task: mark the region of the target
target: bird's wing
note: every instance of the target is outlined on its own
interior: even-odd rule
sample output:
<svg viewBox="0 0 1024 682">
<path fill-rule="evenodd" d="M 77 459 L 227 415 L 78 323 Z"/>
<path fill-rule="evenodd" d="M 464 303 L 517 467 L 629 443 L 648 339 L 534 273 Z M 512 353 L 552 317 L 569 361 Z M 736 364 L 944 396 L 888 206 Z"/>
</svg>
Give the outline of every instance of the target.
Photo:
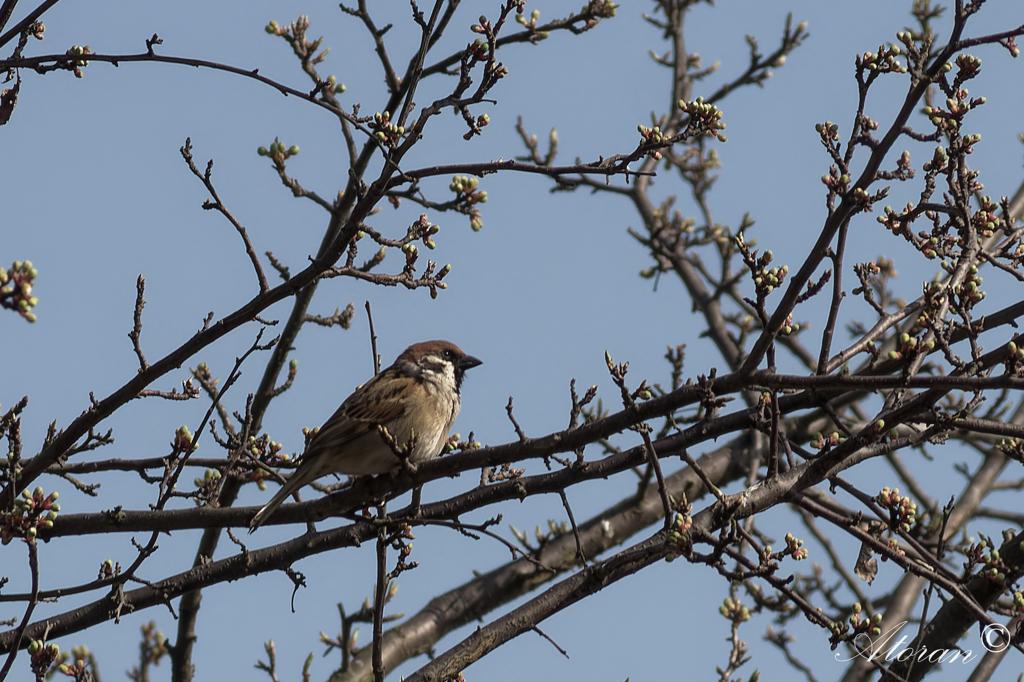
<svg viewBox="0 0 1024 682">
<path fill-rule="evenodd" d="M 398 375 L 390 368 L 376 376 L 349 396 L 337 411 L 349 419 L 370 424 L 384 424 L 398 417 L 406 410 L 410 396 L 409 387 L 418 381 L 411 377 Z"/>
<path fill-rule="evenodd" d="M 310 442 L 308 451 L 338 448 L 362 436 L 379 424 L 385 424 L 400 416 L 406 408 L 404 384 L 414 379 L 391 378 L 386 382 L 379 381 L 383 373 L 372 379 L 353 393 L 324 424 Z"/>
</svg>

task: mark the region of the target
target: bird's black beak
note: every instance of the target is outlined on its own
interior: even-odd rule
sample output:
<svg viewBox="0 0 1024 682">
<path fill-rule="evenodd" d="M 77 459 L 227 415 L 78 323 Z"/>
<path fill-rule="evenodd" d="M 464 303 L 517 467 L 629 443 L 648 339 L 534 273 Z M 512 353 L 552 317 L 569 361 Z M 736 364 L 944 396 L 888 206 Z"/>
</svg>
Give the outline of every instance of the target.
<svg viewBox="0 0 1024 682">
<path fill-rule="evenodd" d="M 461 371 L 465 371 L 483 364 L 481 360 L 473 356 L 466 355 L 456 361 L 457 368 Z"/>
</svg>

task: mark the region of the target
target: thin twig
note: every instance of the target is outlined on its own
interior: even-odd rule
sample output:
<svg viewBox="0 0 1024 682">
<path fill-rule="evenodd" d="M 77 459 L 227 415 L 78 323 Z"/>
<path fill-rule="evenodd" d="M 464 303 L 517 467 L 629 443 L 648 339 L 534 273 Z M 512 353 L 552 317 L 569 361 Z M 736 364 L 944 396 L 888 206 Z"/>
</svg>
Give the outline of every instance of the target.
<svg viewBox="0 0 1024 682">
<path fill-rule="evenodd" d="M 373 669 L 375 682 L 384 682 L 385 672 L 382 653 L 383 639 L 383 612 L 388 588 L 389 578 L 386 565 L 387 557 L 388 533 L 386 524 L 382 523 L 378 529 L 378 534 L 376 546 L 376 571 L 375 600 L 374 604 L 372 644 L 373 650 Z M 386 501 L 378 509 L 378 519 L 382 520 L 386 519 Z"/>
<path fill-rule="evenodd" d="M 373 361 L 374 371 L 375 376 L 380 373 L 381 358 L 377 351 L 377 337 L 375 333 L 370 301 L 368 299 L 365 303 L 365 308 L 367 313 Z"/>
<path fill-rule="evenodd" d="M 17 631 L 8 656 L 0 673 L 0 680 L 5 680 L 8 675 L 20 649 L 22 640 L 29 625 L 31 616 L 38 602 L 39 588 L 39 572 L 37 546 L 34 539 L 27 540 L 29 565 L 31 578 L 31 597 L 28 602 L 22 621 Z"/>
<path fill-rule="evenodd" d="M 513 560 L 524 559 L 545 572 L 556 573 L 555 569 L 539 561 L 523 550 L 501 536 L 488 529 L 485 524 L 478 524 L 474 525 L 448 521 L 419 518 L 413 519 L 408 519 L 408 522 L 423 525 L 439 526 L 456 530 L 465 535 L 471 535 L 471 533 L 480 533 L 498 541 L 503 544 L 510 550 Z"/>
<path fill-rule="evenodd" d="M 531 629 L 538 634 L 550 642 L 556 649 L 558 651 L 568 659 L 570 658 L 566 650 L 557 644 L 557 642 L 538 627 L 534 625 Z"/>
<path fill-rule="evenodd" d="M 223 203 L 212 182 L 211 176 L 214 162 L 211 158 L 204 173 L 200 173 L 194 162 L 192 151 L 191 138 L 186 138 L 185 144 L 179 151 L 193 174 L 202 181 L 213 199 L 212 203 L 208 198 L 201 207 L 206 210 L 217 210 L 233 225 L 243 241 L 246 252 L 252 263 L 258 279 L 260 294 L 264 294 L 270 290 L 269 285 L 258 256 L 244 226 L 235 218 L 231 212 Z"/>
<path fill-rule="evenodd" d="M 513 413 L 513 399 L 511 395 L 506 407 L 506 411 L 509 418 L 520 441 L 520 442 L 524 443 L 529 440 L 520 426 Z"/>
<path fill-rule="evenodd" d="M 142 326 L 142 312 L 146 302 L 143 297 L 145 286 L 145 278 L 140 274 L 137 280 L 137 295 L 134 310 L 134 322 L 133 329 L 128 335 L 132 341 L 134 349 L 140 363 L 140 371 L 145 371 L 149 366 L 141 348 L 140 341 Z"/>
<path fill-rule="evenodd" d="M 577 555 L 580 561 L 585 568 L 588 564 L 587 559 L 583 549 L 579 530 L 564 490 L 559 490 L 560 497 L 568 516 L 576 543 Z"/>
</svg>

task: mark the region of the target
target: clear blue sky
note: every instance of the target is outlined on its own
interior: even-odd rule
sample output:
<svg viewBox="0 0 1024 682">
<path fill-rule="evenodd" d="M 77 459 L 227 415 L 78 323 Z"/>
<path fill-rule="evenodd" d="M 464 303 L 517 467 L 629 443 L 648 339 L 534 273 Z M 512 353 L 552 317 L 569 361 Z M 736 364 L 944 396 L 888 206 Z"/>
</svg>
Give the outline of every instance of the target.
<svg viewBox="0 0 1024 682">
<path fill-rule="evenodd" d="M 134 375 L 137 364 L 129 339 L 137 275 L 147 277 L 143 348 L 152 361 L 198 330 L 209 310 L 224 316 L 256 294 L 256 281 L 236 233 L 219 215 L 199 208 L 207 194 L 177 153 L 189 135 L 200 167 L 213 157 L 215 186 L 261 252 L 270 250 L 297 272 L 318 246 L 327 216 L 311 202 L 293 199 L 256 148 L 278 138 L 302 148 L 288 170 L 308 188 L 330 198 L 345 184 L 347 155 L 336 123 L 327 112 L 247 79 L 177 65 L 92 63 L 79 81 L 68 73 L 24 74 L 18 109 L 0 133 L 2 224 L 0 264 L 29 259 L 38 267 L 38 323 L 29 326 L 13 314 L 0 315 L 6 359 L 0 366 L 0 402 L 5 409 L 29 394 L 23 425 L 27 455 L 37 451 L 49 422 L 64 426 L 88 406 L 88 393 L 104 396 Z M 322 424 L 351 389 L 373 374 L 362 302 L 371 300 L 385 364 L 413 341 L 446 337 L 486 362 L 469 376 L 457 430 L 492 445 L 515 439 L 503 407 L 513 395 L 519 422 L 529 435 L 543 435 L 566 426 L 570 378 L 616 403 L 602 353 L 629 361 L 632 379 L 668 382 L 665 346 L 686 343 L 688 377 L 722 366 L 680 286 L 665 276 L 657 291 L 636 273 L 648 265 L 644 250 L 625 233 L 641 222 L 624 201 L 581 193 L 552 195 L 544 177 L 486 176 L 483 231 L 473 234 L 465 216 L 429 214 L 442 228 L 432 258 L 453 264 L 448 288 L 433 302 L 425 291 L 385 290 L 345 279 L 322 284 L 311 312 L 328 314 L 354 300 L 359 313 L 350 332 L 307 328 L 295 349 L 300 371 L 294 387 L 267 416 L 263 427 L 290 451 L 301 451 L 301 428 Z M 829 118 L 848 131 L 856 99 L 853 56 L 892 40 L 909 22 L 909 2 L 745 1 L 699 7 L 690 14 L 687 49 L 722 67 L 695 95 L 711 91 L 746 67 L 746 33 L 757 37 L 766 53 L 776 46 L 787 12 L 809 23 L 810 37 L 763 88 L 744 89 L 722 103 L 730 141 L 718 147 L 724 166 L 712 197 L 715 219 L 734 227 L 747 211 L 758 222 L 753 235 L 795 268 L 826 215 L 820 177 L 830 165 L 812 126 Z M 535 47 L 519 44 L 499 53 L 510 74 L 490 93 L 499 103 L 478 108 L 492 119 L 483 137 L 464 143 L 461 121 L 447 114 L 436 118 L 405 166 L 510 158 L 523 153 L 513 128 L 518 114 L 540 139 L 557 126 L 563 164 L 631 151 L 639 139 L 635 127 L 669 105 L 668 71 L 649 60 L 648 50 L 665 51 L 658 32 L 639 17 L 650 4 L 623 2 L 618 16 L 583 36 L 558 35 Z M 726 660 L 728 624 L 716 614 L 727 587 L 710 569 L 678 563 L 655 566 L 541 625 L 572 657 L 567 661 L 537 635 L 526 635 L 466 671 L 469 680 L 643 679 L 710 678 Z M 46 13 L 46 41 L 30 43 L 26 54 L 61 53 L 75 43 L 103 53 L 138 53 L 155 31 L 164 41 L 157 52 L 230 63 L 305 90 L 310 86 L 284 41 L 263 33 L 269 19 L 285 24 L 305 12 L 332 51 L 322 68 L 349 88 L 341 100 L 372 114 L 385 102 L 384 84 L 366 31 L 332 2 L 65 2 Z M 308 577 L 290 613 L 291 581 L 278 573 L 207 590 L 198 624 L 197 679 L 264 678 L 251 667 L 274 638 L 282 677 L 295 680 L 308 651 L 317 652 L 313 680 L 327 677 L 338 658 L 320 659 L 319 631 L 338 632 L 337 601 L 354 610 L 372 590 L 373 564 L 370 548 L 320 556 L 295 566 Z M 984 72 L 970 87 L 989 100 L 973 121 L 984 137 L 972 161 L 992 195 L 1012 194 L 1021 181 L 1022 65 L 1003 49 L 978 49 Z M 402 577 L 394 609 L 414 614 L 426 600 L 508 560 L 505 547 L 424 528 L 413 552 L 423 567 Z M 197 426 L 208 404 L 146 400 L 129 405 L 110 421 L 117 442 L 85 458 L 162 456 L 178 425 Z M 46 587 L 85 583 L 107 557 L 128 565 L 136 554 L 127 535 L 52 542 L 40 551 Z M 63 649 L 85 643 L 96 654 L 107 682 L 135 663 L 139 626 L 153 618 L 172 637 L 176 626 L 166 609 L 152 609 L 59 641 Z M 105 496 L 95 501 L 52 479 L 66 512 L 93 511 L 119 504 L 142 510 L 153 498 L 136 477 L 126 474 L 103 478 Z M 144 579 L 161 578 L 190 566 L 198 533 L 175 533 L 143 570 Z M 380 3 L 378 24 L 396 23 L 388 39 L 394 63 L 404 64 L 417 43 L 406 3 Z M 908 252 L 865 215 L 854 226 L 852 262 Z M 569 491 L 577 520 L 585 518 L 633 491 L 626 477 Z M 795 627 L 798 653 L 826 680 L 841 673 L 821 630 Z M 206 362 L 222 378 L 256 335 L 253 325 L 238 330 L 187 364 Z M 499 509 L 521 530 L 564 517 L 559 500 L 534 498 Z M 992 0 L 970 28 L 971 35 L 1005 29 L 1024 22 L 1024 7 L 1016 0 Z M 480 13 L 495 15 L 498 2 L 466 2 L 439 54 L 448 54 L 475 37 L 468 29 Z M 787 673 L 780 655 L 760 642 L 767 619 L 744 628 L 758 667 L 771 679 Z M 894 76 L 876 90 L 867 112 L 885 126 L 906 83 Z M 0 550 L 9 591 L 25 590 L 24 552 L 15 543 Z M 395 237 L 421 212 L 408 204 L 397 211 L 385 206 L 370 224 Z M 251 358 L 228 403 L 239 411 L 261 375 L 260 358 Z M 680 194 L 679 209 L 694 212 L 685 188 L 669 176 L 657 179 L 654 198 Z M 759 523 L 778 538 L 798 530 L 790 515 L 777 511 Z M 935 273 L 909 266 L 901 270 L 908 299 Z M 581 1 L 536 3 L 544 20 L 579 8 Z M 471 476 L 439 484 L 426 494 L 439 497 L 476 484 Z M 450 80 L 422 85 L 419 104 L 442 95 Z M 286 537 L 284 529 L 266 528 L 251 540 L 258 547 Z M 153 387 L 169 390 L 188 376 L 184 367 Z M 250 486 L 239 503 L 256 505 L 268 497 Z M 68 610 L 74 601 L 39 607 L 35 617 Z M 803 315 L 820 331 L 823 309 L 811 307 Z M 446 199 L 448 177 L 426 184 Z M 910 148 L 918 164 L 931 151 L 931 144 Z M 220 454 L 206 434 L 199 454 Z M 898 576 L 885 564 L 878 581 L 888 584 Z M 21 607 L 3 606 L 0 619 L 21 615 Z M 438 652 L 459 641 L 468 630 L 442 640 Z M 289 307 L 280 304 L 264 317 L 285 318 Z M 424 662 L 418 658 L 396 672 L 407 675 Z M 959 481 L 936 479 L 935 485 L 957 490 Z M 218 557 L 234 550 L 225 540 Z"/>
</svg>

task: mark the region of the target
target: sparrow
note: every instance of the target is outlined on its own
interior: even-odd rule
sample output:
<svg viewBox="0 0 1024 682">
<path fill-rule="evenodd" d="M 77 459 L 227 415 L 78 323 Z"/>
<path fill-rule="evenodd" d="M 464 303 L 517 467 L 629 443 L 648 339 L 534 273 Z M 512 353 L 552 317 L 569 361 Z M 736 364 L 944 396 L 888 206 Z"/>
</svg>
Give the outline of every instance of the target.
<svg viewBox="0 0 1024 682">
<path fill-rule="evenodd" d="M 397 470 L 401 463 L 378 427 L 384 427 L 400 449 L 412 444 L 408 460 L 413 463 L 430 459 L 440 454 L 460 409 L 460 391 L 465 371 L 482 364 L 481 360 L 467 354 L 449 341 L 435 340 L 412 344 L 393 363 L 351 394 L 308 442 L 297 469 L 268 503 L 259 510 L 250 523 L 250 533 L 259 527 L 284 500 L 304 486 L 328 474 L 369 475 Z"/>
</svg>

